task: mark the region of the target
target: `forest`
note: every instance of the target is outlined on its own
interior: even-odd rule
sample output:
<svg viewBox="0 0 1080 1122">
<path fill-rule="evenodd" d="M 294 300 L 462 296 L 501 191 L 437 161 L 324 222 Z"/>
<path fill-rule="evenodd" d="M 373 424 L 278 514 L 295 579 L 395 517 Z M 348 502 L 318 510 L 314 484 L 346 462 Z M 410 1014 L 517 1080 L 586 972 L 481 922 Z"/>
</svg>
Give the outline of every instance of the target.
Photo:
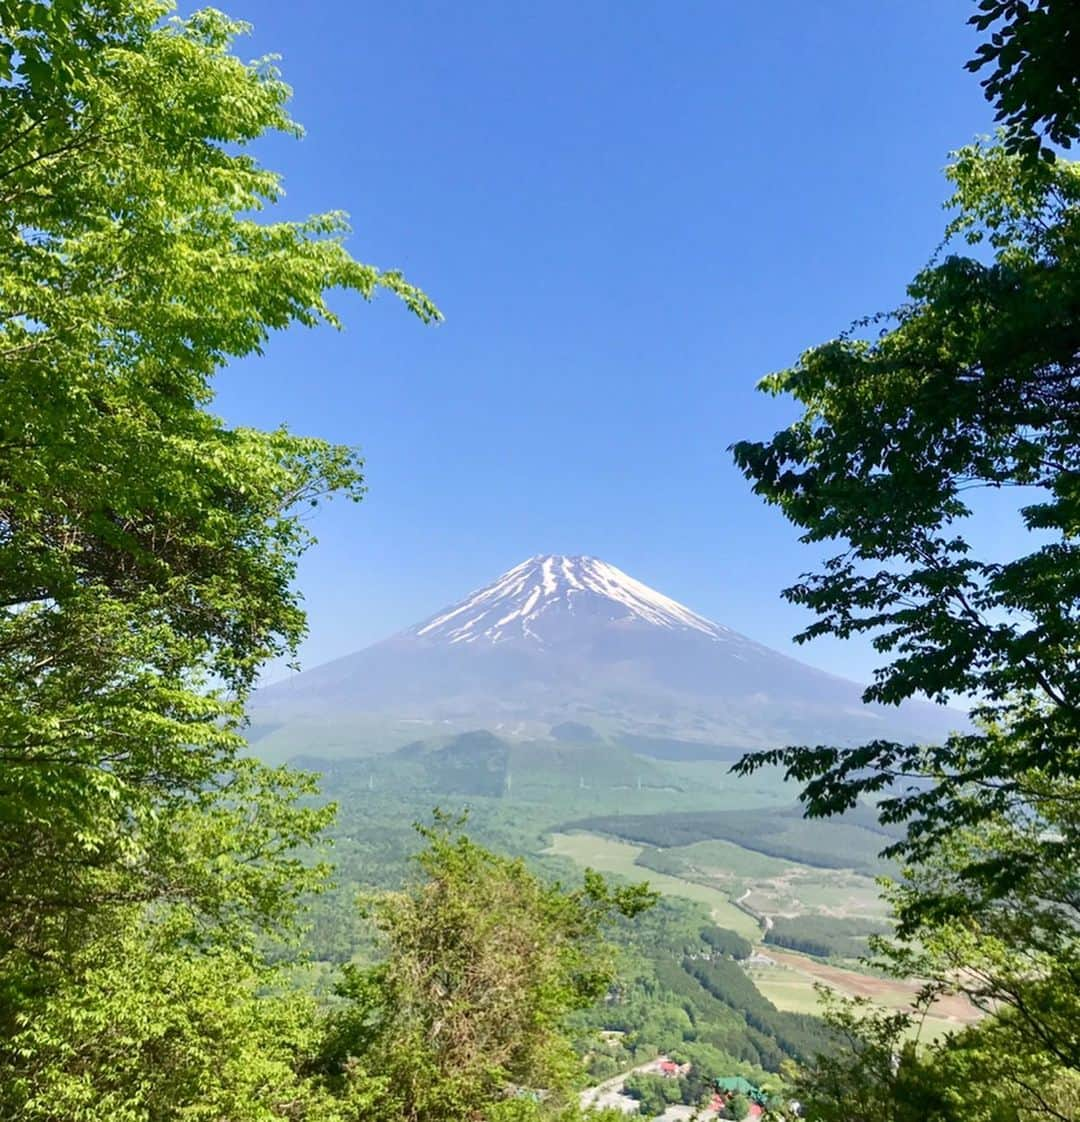
<svg viewBox="0 0 1080 1122">
<path fill-rule="evenodd" d="M 898 835 L 887 826 L 882 826 L 871 807 L 857 806 L 845 813 L 840 821 L 816 821 L 804 819 L 800 805 L 790 805 L 782 808 L 746 811 L 737 810 L 669 813 L 642 816 L 628 815 L 587 817 L 566 823 L 564 827 L 610 834 L 660 849 L 670 849 L 712 839 L 726 840 L 767 855 L 825 868 L 854 868 L 871 876 L 887 872 L 890 866 L 877 855 Z"/>
<path fill-rule="evenodd" d="M 765 943 L 790 948 L 803 953 L 823 958 L 861 958 L 870 954 L 869 937 L 889 935 L 892 929 L 889 924 L 860 919 L 843 919 L 827 916 L 810 915 L 797 917 L 777 917 L 763 937 Z"/>
</svg>

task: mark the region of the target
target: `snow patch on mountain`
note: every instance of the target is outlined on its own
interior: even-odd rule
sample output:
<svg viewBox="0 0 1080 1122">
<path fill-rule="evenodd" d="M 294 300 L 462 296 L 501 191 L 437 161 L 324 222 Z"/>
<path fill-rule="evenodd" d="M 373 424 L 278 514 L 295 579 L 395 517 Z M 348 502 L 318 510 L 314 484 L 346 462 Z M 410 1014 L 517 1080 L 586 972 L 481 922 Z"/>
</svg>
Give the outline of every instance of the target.
<svg viewBox="0 0 1080 1122">
<path fill-rule="evenodd" d="M 406 633 L 426 639 L 454 643 L 497 643 L 525 639 L 544 642 L 540 625 L 561 616 L 572 616 L 586 613 L 619 622 L 642 623 L 671 631 L 693 631 L 719 642 L 734 638 L 736 634 L 653 589 L 606 562 L 586 556 L 538 555 L 517 565 L 486 586 Z"/>
</svg>

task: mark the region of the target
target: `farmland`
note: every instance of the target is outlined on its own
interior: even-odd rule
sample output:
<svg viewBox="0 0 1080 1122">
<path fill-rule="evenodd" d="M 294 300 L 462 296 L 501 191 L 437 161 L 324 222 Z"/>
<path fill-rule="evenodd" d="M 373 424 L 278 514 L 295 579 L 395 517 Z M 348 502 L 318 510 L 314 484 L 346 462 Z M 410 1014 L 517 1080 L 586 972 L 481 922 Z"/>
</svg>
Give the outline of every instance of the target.
<svg viewBox="0 0 1080 1122">
<path fill-rule="evenodd" d="M 897 1009 L 910 1008 L 919 990 L 919 984 L 914 981 L 904 982 L 843 968 L 802 955 L 780 951 L 768 946 L 764 951 L 775 965 L 754 965 L 749 972 L 759 991 L 782 1010 L 811 1013 L 819 1011 L 820 1001 L 815 986 L 822 985 L 842 995 L 867 998 L 878 1005 Z M 960 1028 L 979 1019 L 979 1013 L 963 997 L 947 996 L 937 1000 L 923 1024 L 921 1035 L 930 1039 Z"/>
<path fill-rule="evenodd" d="M 734 904 L 730 896 L 722 890 L 647 869 L 635 863 L 641 852 L 640 846 L 586 833 L 555 833 L 551 845 L 545 852 L 570 858 L 583 867 L 588 866 L 601 872 L 618 875 L 636 880 L 647 880 L 653 888 L 665 895 L 687 898 L 706 905 L 717 924 L 735 931 L 751 939 L 760 938 L 760 928 L 753 918 Z"/>
<path fill-rule="evenodd" d="M 789 910 L 782 914 L 880 918 L 885 912 L 873 880 L 848 870 L 820 869 L 762 855 L 730 843 L 709 841 L 669 850 L 647 850 L 638 845 L 587 832 L 555 833 L 546 853 L 570 858 L 581 866 L 636 880 L 646 879 L 662 895 L 694 900 L 707 906 L 715 922 L 756 941 L 762 937 L 761 927 L 733 902 L 741 895 L 744 904 L 752 899 L 768 915 L 776 904 Z M 917 982 L 901 982 L 764 944 L 757 949 L 772 965 L 757 963 L 748 971 L 759 991 L 780 1010 L 799 1013 L 819 1013 L 821 1004 L 814 986 L 820 984 L 846 996 L 864 997 L 887 1008 L 909 1008 L 919 989 Z M 923 1036 L 935 1037 L 978 1019 L 977 1011 L 960 998 L 940 998 L 922 1027 Z M 692 879 L 642 866 L 642 856 L 672 858 L 664 867 L 677 868 L 684 861 L 686 869 L 706 879 Z"/>
</svg>

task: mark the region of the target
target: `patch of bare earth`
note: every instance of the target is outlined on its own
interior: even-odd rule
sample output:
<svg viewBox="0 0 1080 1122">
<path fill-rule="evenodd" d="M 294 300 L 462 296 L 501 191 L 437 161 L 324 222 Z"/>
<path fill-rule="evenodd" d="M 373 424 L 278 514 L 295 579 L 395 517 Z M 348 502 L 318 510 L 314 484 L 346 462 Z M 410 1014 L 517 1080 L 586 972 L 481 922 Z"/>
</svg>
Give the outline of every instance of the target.
<svg viewBox="0 0 1080 1122">
<path fill-rule="evenodd" d="M 892 1004 L 889 999 L 913 1002 L 920 989 L 919 983 L 880 978 L 824 963 L 804 956 L 777 951 L 772 945 L 759 949 L 780 965 L 812 977 L 841 992 L 854 996 L 865 997 L 882 1004 Z M 945 995 L 934 1002 L 931 1013 L 936 1017 L 966 1025 L 980 1019 L 980 1013 L 963 995 Z"/>
</svg>

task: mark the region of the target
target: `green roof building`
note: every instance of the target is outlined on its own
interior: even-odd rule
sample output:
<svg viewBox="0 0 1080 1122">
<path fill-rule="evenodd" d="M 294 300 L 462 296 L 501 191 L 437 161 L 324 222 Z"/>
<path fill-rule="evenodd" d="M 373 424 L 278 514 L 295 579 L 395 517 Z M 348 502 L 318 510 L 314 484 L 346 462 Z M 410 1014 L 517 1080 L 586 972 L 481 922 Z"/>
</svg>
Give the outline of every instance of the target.
<svg viewBox="0 0 1080 1122">
<path fill-rule="evenodd" d="M 716 1089 L 723 1094 L 741 1093 L 754 1102 L 763 1104 L 766 1097 L 758 1086 L 741 1076 L 718 1078 L 715 1082 Z"/>
</svg>

